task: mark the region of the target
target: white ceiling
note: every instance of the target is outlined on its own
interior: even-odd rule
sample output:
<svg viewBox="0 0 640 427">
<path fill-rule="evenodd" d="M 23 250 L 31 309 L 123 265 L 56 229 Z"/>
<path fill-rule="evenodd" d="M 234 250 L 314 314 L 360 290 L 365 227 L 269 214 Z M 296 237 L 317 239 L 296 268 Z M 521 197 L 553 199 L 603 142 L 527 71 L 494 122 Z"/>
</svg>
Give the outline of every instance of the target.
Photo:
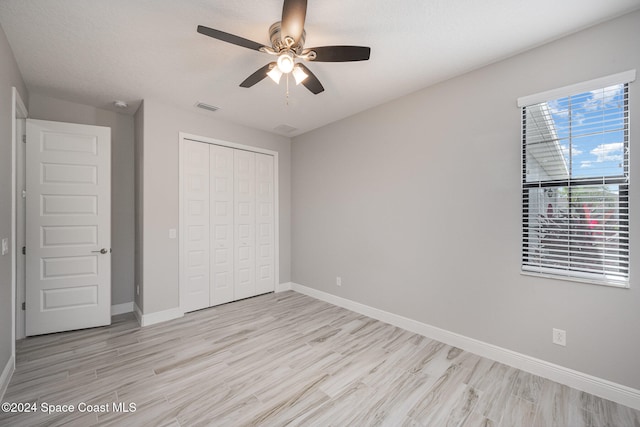
<svg viewBox="0 0 640 427">
<path fill-rule="evenodd" d="M 305 47 L 340 44 L 370 46 L 372 50 L 370 61 L 346 63 L 306 63 L 326 88 L 324 93 L 313 95 L 302 86 L 290 88 L 289 106 L 285 105 L 285 86 L 266 79 L 249 89 L 237 86 L 250 74 L 273 59 L 268 55 L 222 42 L 196 33 L 197 24 L 204 25 L 269 45 L 267 28 L 281 17 L 283 0 L 0 0 L 0 22 L 7 36 L 26 84 L 30 91 L 112 110 L 114 100 L 124 100 L 131 104 L 127 112 L 133 114 L 141 99 L 152 99 L 213 117 L 276 133 L 275 127 L 285 124 L 298 129 L 286 135 L 294 136 L 438 82 L 488 64 L 640 7 L 640 0 L 349 0 L 308 0 Z M 198 100 L 221 108 L 214 114 L 193 107 Z"/>
</svg>

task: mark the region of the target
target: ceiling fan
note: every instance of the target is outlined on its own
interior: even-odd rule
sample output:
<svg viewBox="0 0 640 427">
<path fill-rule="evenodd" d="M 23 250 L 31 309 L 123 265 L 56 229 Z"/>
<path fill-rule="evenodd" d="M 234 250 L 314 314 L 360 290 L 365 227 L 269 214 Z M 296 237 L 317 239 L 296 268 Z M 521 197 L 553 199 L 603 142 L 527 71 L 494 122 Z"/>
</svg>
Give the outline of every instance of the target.
<svg viewBox="0 0 640 427">
<path fill-rule="evenodd" d="M 326 46 L 310 48 L 304 48 L 306 32 L 304 28 L 307 6 L 307 0 L 284 0 L 282 16 L 282 20 L 271 25 L 269 31 L 271 46 L 267 46 L 229 33 L 199 25 L 196 31 L 207 36 L 239 46 L 269 54 L 277 57 L 276 61 L 269 63 L 252 74 L 239 85 L 248 89 L 268 76 L 277 83 L 282 75 L 291 73 L 295 79 L 297 85 L 301 83 L 315 95 L 325 90 L 316 76 L 302 63 L 295 60 L 300 60 L 320 62 L 344 62 L 368 60 L 370 56 L 370 48 L 358 46 Z"/>
</svg>

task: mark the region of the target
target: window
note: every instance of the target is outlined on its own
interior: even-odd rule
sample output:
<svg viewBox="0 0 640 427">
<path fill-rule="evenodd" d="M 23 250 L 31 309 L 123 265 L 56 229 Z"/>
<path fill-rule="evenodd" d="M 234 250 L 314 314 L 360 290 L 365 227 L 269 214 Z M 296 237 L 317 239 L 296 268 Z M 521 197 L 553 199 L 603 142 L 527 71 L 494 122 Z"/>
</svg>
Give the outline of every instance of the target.
<svg viewBox="0 0 640 427">
<path fill-rule="evenodd" d="M 628 106 L 629 82 L 636 78 L 633 71 L 562 89 L 519 99 L 519 104 L 522 108 L 522 269 L 524 273 L 626 287 L 629 282 L 629 114 Z"/>
</svg>

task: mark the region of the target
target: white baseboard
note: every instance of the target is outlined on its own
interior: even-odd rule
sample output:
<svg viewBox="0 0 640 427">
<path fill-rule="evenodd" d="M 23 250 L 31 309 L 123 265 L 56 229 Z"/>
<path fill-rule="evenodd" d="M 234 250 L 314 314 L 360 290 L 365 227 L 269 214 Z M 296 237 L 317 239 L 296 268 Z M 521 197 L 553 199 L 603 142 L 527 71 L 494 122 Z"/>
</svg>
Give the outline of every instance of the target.
<svg viewBox="0 0 640 427">
<path fill-rule="evenodd" d="M 287 282 L 285 283 L 281 283 L 276 285 L 275 289 L 275 293 L 277 293 L 287 291 L 292 289 L 292 282 Z"/>
<path fill-rule="evenodd" d="M 640 411 L 640 390 L 635 389 L 526 355 L 423 323 L 334 295 L 292 282 L 291 289 L 295 291 L 367 316 L 441 342 L 502 363 L 571 387 L 618 403 Z"/>
<path fill-rule="evenodd" d="M 15 369 L 15 361 L 14 356 L 11 356 L 7 362 L 0 376 L 0 402 L 3 402 L 4 396 L 7 389 L 10 381 Z"/>
<path fill-rule="evenodd" d="M 120 315 L 118 314 L 130 313 L 134 311 L 134 303 L 133 301 L 131 302 L 113 305 L 111 307 L 111 316 Z"/>
<path fill-rule="evenodd" d="M 134 303 L 134 313 L 141 327 L 148 326 L 167 321 L 183 317 L 185 313 L 179 308 L 175 308 L 158 312 L 143 314 L 138 306 Z"/>
</svg>

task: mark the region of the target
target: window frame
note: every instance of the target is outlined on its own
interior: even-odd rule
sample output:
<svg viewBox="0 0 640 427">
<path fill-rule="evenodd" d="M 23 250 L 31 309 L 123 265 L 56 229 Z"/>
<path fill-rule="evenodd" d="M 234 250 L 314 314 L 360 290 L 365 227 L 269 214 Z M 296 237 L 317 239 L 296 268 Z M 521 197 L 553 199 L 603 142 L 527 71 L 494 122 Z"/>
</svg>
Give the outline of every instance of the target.
<svg viewBox="0 0 640 427">
<path fill-rule="evenodd" d="M 521 150 L 520 157 L 521 169 L 520 179 L 521 185 L 521 251 L 520 262 L 522 275 L 540 277 L 623 288 L 630 288 L 631 261 L 629 241 L 630 237 L 629 232 L 631 220 L 629 213 L 630 162 L 630 123 L 629 96 L 632 83 L 637 75 L 635 69 L 624 72 L 519 98 L 517 104 L 521 111 L 520 117 L 521 131 L 520 137 Z M 609 177 L 605 176 L 599 177 L 573 178 L 570 174 L 567 179 L 550 179 L 527 182 L 527 138 L 526 129 L 527 107 L 556 100 L 566 97 L 604 88 L 624 83 L 626 97 L 623 111 L 627 111 L 624 117 L 624 145 L 623 149 L 624 161 L 623 175 Z M 548 267 L 540 265 L 536 267 L 526 263 L 531 255 L 527 249 L 531 236 L 529 223 L 530 195 L 532 189 L 557 188 L 583 188 L 589 185 L 619 185 L 618 204 L 618 213 L 626 215 L 627 221 L 622 230 L 626 237 L 621 237 L 620 241 L 626 246 L 626 276 L 624 280 L 607 278 L 606 274 L 592 273 L 576 270 Z M 573 222 L 571 216 L 571 202 L 569 201 L 568 225 Z M 567 250 L 567 260 L 571 259 L 572 250 Z M 571 138 L 568 143 L 572 144 Z"/>
</svg>

